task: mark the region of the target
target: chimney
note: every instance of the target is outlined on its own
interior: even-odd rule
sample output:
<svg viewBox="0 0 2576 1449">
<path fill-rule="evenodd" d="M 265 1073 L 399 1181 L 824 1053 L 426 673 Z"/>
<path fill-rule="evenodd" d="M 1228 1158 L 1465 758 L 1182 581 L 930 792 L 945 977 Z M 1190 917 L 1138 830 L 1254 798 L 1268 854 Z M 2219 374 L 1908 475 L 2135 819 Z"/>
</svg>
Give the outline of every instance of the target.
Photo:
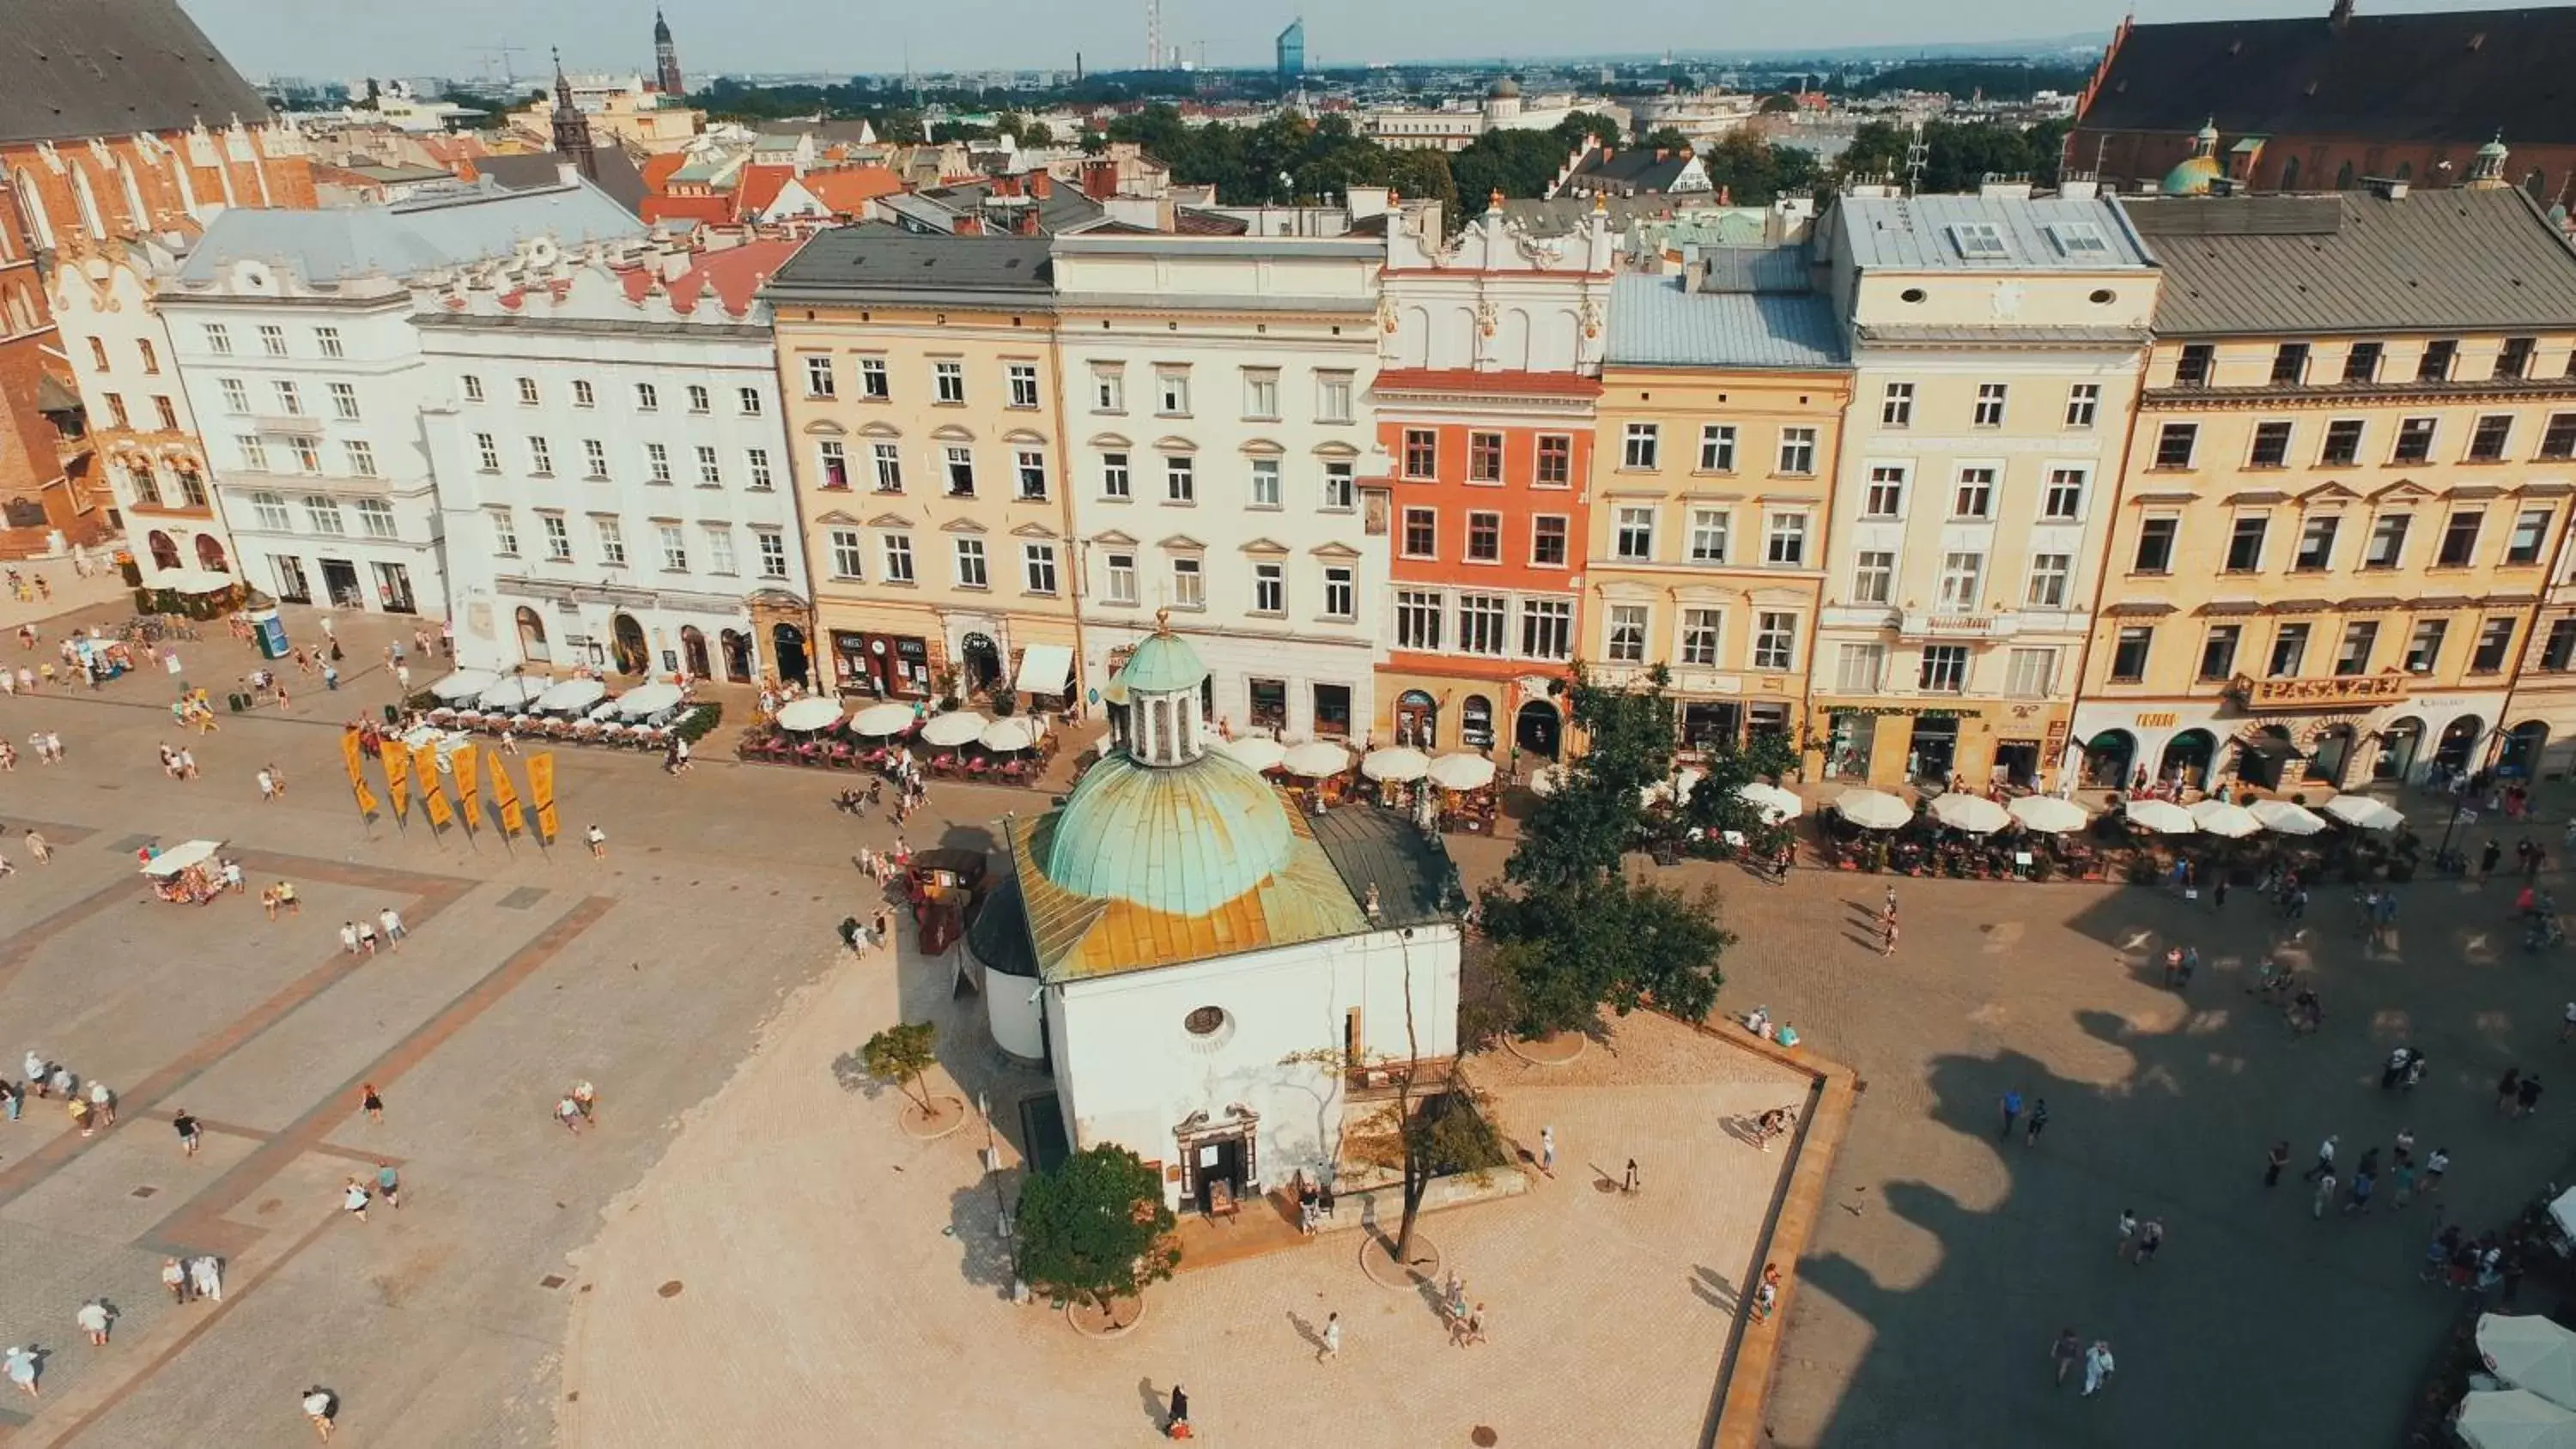
<svg viewBox="0 0 2576 1449">
<path fill-rule="evenodd" d="M 992 194 L 997 197 L 1019 197 L 1022 193 L 1020 180 L 1017 176 L 999 175 L 994 178 Z"/>
<path fill-rule="evenodd" d="M 1048 199 L 1051 195 L 1053 179 L 1047 171 L 1041 168 L 1030 171 L 1025 178 L 1026 191 L 1029 196 L 1041 201 Z"/>
<path fill-rule="evenodd" d="M 1085 162 L 1082 174 L 1083 195 L 1093 200 L 1106 200 L 1118 194 L 1118 170 L 1116 161 L 1105 158 L 1096 158 Z"/>
<path fill-rule="evenodd" d="M 2340 32 L 2347 28 L 2354 16 L 2353 0 L 2334 0 L 2329 16 L 2330 25 L 2335 31 Z"/>
<path fill-rule="evenodd" d="M 1039 235 L 1040 218 L 1034 205 L 1021 210 L 1015 221 L 1015 230 L 1018 235 L 1025 237 L 1034 237 Z"/>
<path fill-rule="evenodd" d="M 983 229 L 980 218 L 973 214 L 965 214 L 958 217 L 954 225 L 952 234 L 962 236 L 983 235 Z"/>
<path fill-rule="evenodd" d="M 562 159 L 556 163 L 556 172 L 559 185 L 569 187 L 576 185 L 581 179 L 580 170 L 576 162 L 570 159 Z"/>
<path fill-rule="evenodd" d="M 1657 148 L 1655 152 L 1655 160 L 1659 163 L 1668 161 L 1672 155 L 1668 148 Z"/>
</svg>

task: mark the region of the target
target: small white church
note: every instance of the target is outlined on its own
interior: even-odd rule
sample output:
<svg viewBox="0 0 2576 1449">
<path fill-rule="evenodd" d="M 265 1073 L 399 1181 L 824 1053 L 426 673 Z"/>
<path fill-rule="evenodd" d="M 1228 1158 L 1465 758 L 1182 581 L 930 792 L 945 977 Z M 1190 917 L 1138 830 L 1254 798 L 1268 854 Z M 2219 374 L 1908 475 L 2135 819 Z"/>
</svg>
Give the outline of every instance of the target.
<svg viewBox="0 0 2576 1449">
<path fill-rule="evenodd" d="M 1463 898 L 1442 845 L 1400 816 L 1361 805 L 1307 818 L 1256 772 L 1211 745 L 1202 687 L 1208 672 L 1189 645 L 1165 626 L 1140 644 L 1108 692 L 1125 696 L 1125 726 L 1059 810 L 1004 827 L 1012 863 L 969 932 L 995 1041 L 1007 1053 L 1049 1068 L 1073 1148 L 1116 1142 L 1162 1170 L 1167 1201 L 1177 1209 L 1246 1202 L 1302 1173 L 1329 1182 L 1341 1142 L 1346 1087 L 1389 1059 L 1442 1060 L 1456 1055 Z"/>
</svg>

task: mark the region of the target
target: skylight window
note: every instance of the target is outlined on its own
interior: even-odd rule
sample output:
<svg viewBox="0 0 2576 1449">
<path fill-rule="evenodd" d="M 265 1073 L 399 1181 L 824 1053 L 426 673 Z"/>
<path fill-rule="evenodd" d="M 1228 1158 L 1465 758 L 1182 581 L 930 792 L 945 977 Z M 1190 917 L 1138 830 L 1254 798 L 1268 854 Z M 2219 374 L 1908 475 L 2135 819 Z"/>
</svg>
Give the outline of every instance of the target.
<svg viewBox="0 0 2576 1449">
<path fill-rule="evenodd" d="M 1962 258 L 1974 260 L 1999 260 L 2009 258 L 2009 253 L 2000 227 L 1992 223 L 1959 223 L 1951 227 L 1952 239 Z"/>
<path fill-rule="evenodd" d="M 2048 230 L 2060 253 L 2068 258 L 2097 258 L 2109 256 L 2110 247 L 2099 226 L 2089 222 L 2064 222 L 2052 224 Z"/>
</svg>

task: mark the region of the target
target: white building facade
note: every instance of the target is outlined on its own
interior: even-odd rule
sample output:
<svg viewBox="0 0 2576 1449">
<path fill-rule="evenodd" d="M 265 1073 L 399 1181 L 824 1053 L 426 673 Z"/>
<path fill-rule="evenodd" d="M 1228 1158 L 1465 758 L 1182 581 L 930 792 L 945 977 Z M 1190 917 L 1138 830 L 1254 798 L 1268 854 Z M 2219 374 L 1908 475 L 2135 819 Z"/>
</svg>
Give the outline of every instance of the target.
<svg viewBox="0 0 2576 1449">
<path fill-rule="evenodd" d="M 538 266 L 486 264 L 423 280 L 413 314 L 428 372 L 422 426 L 450 548 L 448 581 L 459 664 L 498 672 L 592 670 L 757 681 L 765 671 L 754 601 L 802 616 L 809 603 L 793 505 L 768 314 L 755 289 L 794 249 L 794 242 L 766 241 L 696 255 L 594 246 Z"/>
<path fill-rule="evenodd" d="M 1380 473 L 1369 394 L 1377 366 L 1378 276 L 1385 244 L 1376 238 L 1319 240 L 1077 236 L 1054 243 L 1064 423 L 1068 437 L 1087 676 L 1106 679 L 1165 611 L 1206 662 L 1209 721 L 1222 731 L 1362 740 L 1376 714 L 1374 670 L 1383 657 L 1387 561 L 1386 518 L 1363 510 L 1359 478 Z"/>
</svg>

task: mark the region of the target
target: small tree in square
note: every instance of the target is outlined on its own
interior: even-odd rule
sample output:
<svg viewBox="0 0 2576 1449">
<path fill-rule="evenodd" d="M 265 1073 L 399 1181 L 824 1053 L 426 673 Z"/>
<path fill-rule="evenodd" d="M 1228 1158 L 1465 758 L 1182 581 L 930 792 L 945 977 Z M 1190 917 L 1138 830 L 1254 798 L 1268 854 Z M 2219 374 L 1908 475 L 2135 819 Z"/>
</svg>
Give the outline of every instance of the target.
<svg viewBox="0 0 2576 1449">
<path fill-rule="evenodd" d="M 1137 1296 L 1146 1285 L 1170 1278 L 1179 1261 L 1175 1215 L 1165 1202 L 1160 1172 L 1123 1147 L 1103 1143 L 1077 1152 L 1051 1171 L 1032 1175 L 1022 1187 L 1014 1227 L 1020 1274 L 1035 1289 L 1107 1311 L 1114 1299 Z"/>
<path fill-rule="evenodd" d="M 888 1027 L 871 1037 L 861 1048 L 862 1062 L 871 1076 L 895 1083 L 912 1097 L 927 1115 L 937 1113 L 921 1084 L 922 1075 L 935 1063 L 935 1022 L 924 1021 Z"/>
</svg>

